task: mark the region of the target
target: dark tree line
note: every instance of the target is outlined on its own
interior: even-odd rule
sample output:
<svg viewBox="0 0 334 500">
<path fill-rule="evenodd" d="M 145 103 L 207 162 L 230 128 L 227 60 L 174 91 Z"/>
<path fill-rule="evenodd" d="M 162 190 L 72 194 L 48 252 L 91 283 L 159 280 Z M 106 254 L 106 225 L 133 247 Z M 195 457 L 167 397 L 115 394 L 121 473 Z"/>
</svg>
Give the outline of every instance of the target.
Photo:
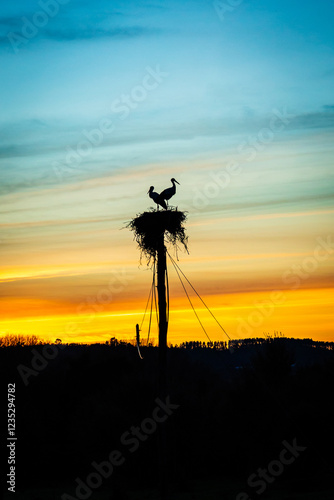
<svg viewBox="0 0 334 500">
<path fill-rule="evenodd" d="M 186 491 L 196 496 L 199 482 L 218 483 L 225 498 L 235 499 L 240 489 L 247 488 L 247 478 L 260 467 L 264 467 L 279 455 L 284 440 L 291 442 L 295 439 L 307 450 L 270 488 L 286 488 L 289 493 L 319 491 L 319 497 L 332 486 L 334 436 L 332 432 L 333 419 L 332 390 L 334 383 L 333 344 L 281 338 L 267 339 L 246 339 L 235 344 L 233 350 L 223 343 L 212 344 L 192 342 L 168 349 L 168 391 L 171 401 L 180 406 L 168 421 L 168 436 L 169 454 L 167 458 L 171 486 L 176 491 Z M 130 490 L 157 487 L 158 470 L 157 457 L 158 435 L 154 433 L 141 443 L 137 451 L 132 453 L 122 447 L 120 439 L 123 433 L 150 417 L 156 404 L 158 349 L 154 347 L 142 347 L 144 360 L 140 360 L 135 345 L 111 339 L 108 344 L 82 345 L 68 345 L 54 344 L 54 351 L 45 351 L 45 344 L 22 345 L 0 349 L 0 376 L 3 384 L 16 382 L 18 450 L 18 487 L 23 493 L 30 488 L 46 487 L 58 492 L 58 487 L 74 496 L 75 478 L 84 478 L 91 472 L 92 462 L 104 461 L 112 449 L 122 449 L 127 460 L 101 487 L 101 491 L 120 491 L 124 495 Z M 42 356 L 49 352 L 56 353 L 37 374 L 30 377 L 28 386 L 24 385 L 17 369 L 18 364 L 30 367 L 35 352 Z"/>
</svg>

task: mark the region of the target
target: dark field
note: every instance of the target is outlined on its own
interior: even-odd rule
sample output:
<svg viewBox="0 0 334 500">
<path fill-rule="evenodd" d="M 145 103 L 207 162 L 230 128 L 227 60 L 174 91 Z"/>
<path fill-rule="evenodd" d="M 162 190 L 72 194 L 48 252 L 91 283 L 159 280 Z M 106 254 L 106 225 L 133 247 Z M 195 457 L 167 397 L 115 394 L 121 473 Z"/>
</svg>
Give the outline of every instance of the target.
<svg viewBox="0 0 334 500">
<path fill-rule="evenodd" d="M 334 498 L 333 469 L 333 423 L 334 353 L 333 346 L 309 341 L 278 338 L 267 341 L 242 341 L 231 351 L 219 344 L 215 350 L 196 343 L 168 350 L 168 399 L 158 402 L 157 377 L 158 349 L 154 347 L 142 348 L 143 360 L 139 359 L 136 348 L 128 344 L 82 346 L 78 345 L 63 346 L 7 347 L 0 348 L 2 394 L 6 394 L 7 384 L 15 382 L 16 426 L 16 493 L 8 492 L 6 482 L 2 473 L 3 498 L 22 500 L 90 499 L 94 500 L 159 499 L 159 472 L 162 466 L 158 459 L 160 426 L 165 426 L 167 435 L 167 449 L 164 466 L 168 479 L 169 499 L 292 500 L 325 500 Z M 2 470 L 8 473 L 7 454 L 3 459 Z"/>
</svg>

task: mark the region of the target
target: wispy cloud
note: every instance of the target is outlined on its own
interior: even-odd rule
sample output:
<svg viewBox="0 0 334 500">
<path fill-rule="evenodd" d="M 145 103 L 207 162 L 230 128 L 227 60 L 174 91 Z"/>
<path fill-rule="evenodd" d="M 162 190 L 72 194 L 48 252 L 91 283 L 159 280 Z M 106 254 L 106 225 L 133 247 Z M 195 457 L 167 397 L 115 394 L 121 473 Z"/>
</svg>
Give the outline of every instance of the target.
<svg viewBox="0 0 334 500">
<path fill-rule="evenodd" d="M 325 111 L 333 111 L 334 113 L 334 106 L 332 103 L 331 105 L 327 104 L 323 106 L 323 109 L 325 109 Z"/>
<path fill-rule="evenodd" d="M 16 16 L 10 16 L 12 17 L 7 16 L 9 17 L 0 17 L 0 27 L 1 31 L 16 30 L 20 27 L 20 22 L 23 23 L 20 20 L 20 17 Z"/>
<path fill-rule="evenodd" d="M 295 129 L 300 127 L 308 129 L 315 128 L 329 128 L 334 127 L 334 105 L 324 105 L 323 107 L 326 111 L 321 111 L 310 113 L 301 114 L 293 120 Z"/>
<path fill-rule="evenodd" d="M 52 40 L 63 41 L 86 40 L 95 40 L 103 38 L 118 39 L 125 39 L 142 37 L 155 35 L 159 33 L 159 29 L 137 26 L 106 28 L 97 28 L 92 26 L 88 26 L 82 29 L 62 29 L 46 30 L 40 34 L 41 38 L 47 38 Z"/>
<path fill-rule="evenodd" d="M 95 20 L 92 14 L 86 21 L 85 16 L 74 16 L 72 11 L 72 17 L 66 17 L 63 15 L 58 15 L 55 19 L 51 19 L 44 27 L 38 27 L 34 25 L 33 16 L 25 15 L 0 18 L 0 45 L 10 45 L 10 38 L 21 37 L 26 38 L 25 31 L 28 29 L 29 34 L 35 32 L 27 41 L 33 40 L 48 39 L 53 41 L 64 42 L 106 39 L 116 40 L 133 39 L 148 36 L 153 36 L 161 33 L 161 29 L 149 26 L 125 22 L 126 16 L 118 13 L 99 15 Z"/>
</svg>

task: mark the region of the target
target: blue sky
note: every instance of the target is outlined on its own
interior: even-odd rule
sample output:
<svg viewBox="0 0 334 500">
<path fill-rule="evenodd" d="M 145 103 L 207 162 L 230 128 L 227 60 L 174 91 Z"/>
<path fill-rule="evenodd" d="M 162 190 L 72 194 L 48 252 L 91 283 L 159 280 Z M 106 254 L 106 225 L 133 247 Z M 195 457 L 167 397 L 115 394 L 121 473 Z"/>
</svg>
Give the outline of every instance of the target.
<svg viewBox="0 0 334 500">
<path fill-rule="evenodd" d="M 321 9 L 313 2 L 280 2 L 245 2 L 225 12 L 223 20 L 217 13 L 225 3 L 200 1 L 181 3 L 112 2 L 78 2 L 73 0 L 57 7 L 58 13 L 54 17 L 48 16 L 45 27 L 36 28 L 36 35 L 24 42 L 16 41 L 16 51 L 9 40 L 16 33 L 21 35 L 28 18 L 31 23 L 42 9 L 38 2 L 19 2 L 2 5 L 2 20 L 1 56 L 6 69 L 1 80 L 2 111 L 0 124 L 2 133 L 1 152 L 5 190 L 16 190 L 91 177 L 149 163 L 162 164 L 182 158 L 196 159 L 211 150 L 216 155 L 227 155 L 247 137 L 267 126 L 274 109 L 285 110 L 295 117 L 289 128 L 290 133 L 307 135 L 307 130 L 332 128 L 334 117 L 333 81 L 334 77 L 333 36 L 331 25 L 333 4 L 324 1 Z M 71 171 L 67 167 L 65 176 L 54 176 L 54 164 L 63 162 L 69 148 L 76 150 L 78 143 L 86 138 L 84 133 L 95 129 L 102 118 L 113 120 L 114 132 L 104 135 L 103 142 L 87 157 L 81 158 L 80 165 Z M 147 98 L 137 103 L 124 120 L 111 109 L 113 103 L 141 83 L 147 68 L 159 68 L 166 74 L 158 88 L 147 93 Z"/>
<path fill-rule="evenodd" d="M 249 241 L 247 217 L 266 217 L 281 214 L 289 214 L 265 227 L 255 224 L 253 229 L 258 248 L 266 248 L 269 238 L 273 247 L 289 252 L 310 252 L 317 236 L 332 231 L 333 215 L 334 41 L 333 24 L 334 4 L 330 1 L 270 1 L 213 2 L 201 0 L 160 2 L 57 1 L 20 0 L 0 4 L 1 103 L 0 132 L 1 219 L 4 232 L 2 248 L 4 262 L 9 267 L 56 263 L 54 248 L 61 248 L 60 262 L 74 262 L 79 242 L 92 245 L 91 261 L 108 260 L 93 246 L 101 235 L 100 246 L 113 244 L 119 262 L 129 254 L 126 266 L 135 259 L 128 247 L 129 241 L 119 229 L 125 221 L 150 205 L 146 192 L 152 183 L 162 190 L 173 176 L 180 181 L 178 208 L 189 210 L 195 253 L 198 247 L 198 260 L 207 254 L 205 240 L 221 252 L 231 241 L 245 252 L 255 250 Z M 236 165 L 232 174 L 225 171 L 232 164 Z M 209 293 L 214 293 L 216 285 L 208 286 Z M 229 237 L 223 234 L 225 226 L 229 228 Z M 217 263 L 216 274 L 222 271 Z M 324 272 L 328 281 L 330 272 Z"/>
<path fill-rule="evenodd" d="M 120 2 L 63 0 L 63 4 L 50 2 L 58 13 L 54 16 L 35 17 L 48 3 L 29 1 L 2 4 L 0 50 L 4 70 L 1 80 L 1 157 L 3 188 L 5 192 L 76 181 L 134 168 L 145 168 L 148 164 L 159 165 L 186 160 L 198 161 L 211 155 L 219 163 L 224 157 L 235 156 L 237 147 L 269 124 L 274 109 L 286 112 L 294 117 L 282 133 L 275 135 L 274 142 L 286 140 L 288 144 L 300 137 L 307 149 L 308 135 L 314 132 L 324 141 L 334 122 L 334 68 L 332 23 L 334 7 L 332 2 L 322 2 L 320 9 L 316 2 L 276 2 L 272 1 L 244 2 L 227 10 L 228 2 L 191 1 L 180 4 L 176 2 Z M 66 163 L 68 151 L 77 150 L 78 144 L 86 139 L 86 134 L 96 129 L 101 119 L 112 120 L 114 129 L 89 155 L 80 157 L 79 164 L 65 166 L 63 175 L 55 175 L 54 164 Z M 145 99 L 136 103 L 124 120 L 113 104 L 140 84 L 147 73 L 147 67 L 160 69 L 166 75 L 155 89 L 148 91 Z M 24 35 L 27 20 L 31 23 L 34 36 L 15 39 L 15 34 Z M 42 20 L 46 19 L 45 27 L 35 27 Z M 321 145 L 322 156 L 326 153 Z"/>
<path fill-rule="evenodd" d="M 221 20 L 215 10 L 213 3 L 204 1 L 155 3 L 135 2 L 77 2 L 73 0 L 59 7 L 59 13 L 53 18 L 26 44 L 18 44 L 19 52 L 15 55 L 8 39 L 8 32 L 20 33 L 24 25 L 23 16 L 32 21 L 35 13 L 41 10 L 37 2 L 28 1 L 2 5 L 4 27 L 2 24 L 1 53 L 6 71 L 2 76 L 2 123 L 38 120 L 56 126 L 78 127 L 82 123 L 94 124 L 97 119 L 108 114 L 111 102 L 121 94 L 128 91 L 140 81 L 147 65 L 159 65 L 170 75 L 157 94 L 142 105 L 137 118 L 148 127 L 152 124 L 152 113 L 159 113 L 167 133 L 176 125 L 196 127 L 223 124 L 223 120 L 259 119 L 271 111 L 272 107 L 286 106 L 297 114 L 330 112 L 333 104 L 332 87 L 334 74 L 332 21 L 334 8 L 332 2 L 323 2 L 321 8 L 314 2 L 281 2 L 242 2 Z"/>
</svg>

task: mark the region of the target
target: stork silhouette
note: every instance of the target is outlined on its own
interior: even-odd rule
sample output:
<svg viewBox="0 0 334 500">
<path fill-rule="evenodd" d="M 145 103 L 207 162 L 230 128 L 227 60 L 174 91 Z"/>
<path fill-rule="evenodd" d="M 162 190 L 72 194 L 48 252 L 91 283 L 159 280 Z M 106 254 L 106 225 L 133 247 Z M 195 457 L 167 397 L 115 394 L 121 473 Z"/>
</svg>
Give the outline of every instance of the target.
<svg viewBox="0 0 334 500">
<path fill-rule="evenodd" d="M 149 189 L 148 193 L 150 198 L 157 204 L 157 210 L 159 210 L 159 205 L 160 205 L 165 209 L 167 209 L 167 206 L 163 198 L 156 192 L 154 192 L 154 186 L 151 186 Z"/>
<path fill-rule="evenodd" d="M 172 185 L 172 187 L 166 189 L 159 194 L 160 198 L 167 201 L 167 207 L 168 205 L 168 201 L 171 197 L 175 195 L 176 191 L 176 187 L 175 183 L 179 184 L 177 180 L 173 178 L 171 179 Z"/>
</svg>

